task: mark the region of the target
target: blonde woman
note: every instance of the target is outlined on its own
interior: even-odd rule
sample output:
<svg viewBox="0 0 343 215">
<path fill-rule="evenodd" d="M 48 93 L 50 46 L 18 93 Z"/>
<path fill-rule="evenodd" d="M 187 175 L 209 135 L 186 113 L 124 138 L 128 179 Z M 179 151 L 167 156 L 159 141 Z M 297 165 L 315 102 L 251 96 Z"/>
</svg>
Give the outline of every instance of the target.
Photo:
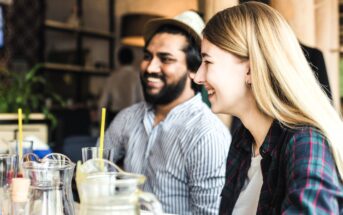
<svg viewBox="0 0 343 215">
<path fill-rule="evenodd" d="M 208 91 L 213 113 L 227 113 L 239 117 L 243 124 L 234 134 L 227 160 L 226 181 L 221 196 L 220 214 L 343 214 L 343 188 L 342 184 L 343 168 L 342 162 L 343 126 L 341 119 L 320 87 L 309 66 L 294 34 L 283 18 L 275 10 L 264 4 L 250 2 L 226 9 L 216 14 L 208 23 L 203 32 L 202 53 L 203 61 L 193 80 L 199 84 L 203 84 Z"/>
</svg>

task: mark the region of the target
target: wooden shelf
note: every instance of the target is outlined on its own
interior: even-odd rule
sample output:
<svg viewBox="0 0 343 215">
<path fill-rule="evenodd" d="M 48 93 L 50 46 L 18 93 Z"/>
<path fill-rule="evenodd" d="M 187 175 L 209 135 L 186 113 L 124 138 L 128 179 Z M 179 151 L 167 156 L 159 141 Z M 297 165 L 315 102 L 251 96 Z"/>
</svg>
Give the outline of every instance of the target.
<svg viewBox="0 0 343 215">
<path fill-rule="evenodd" d="M 18 114 L 16 113 L 0 113 L 0 120 L 18 120 Z M 44 114 L 40 113 L 32 113 L 30 114 L 29 115 L 29 120 L 45 120 L 46 118 Z"/>
<path fill-rule="evenodd" d="M 84 75 L 104 76 L 108 76 L 112 71 L 111 69 L 99 69 L 94 67 L 84 66 L 80 66 L 67 64 L 53 63 L 43 63 L 42 68 L 43 70 L 47 70 L 53 72 L 61 72 L 78 73 Z"/>
<path fill-rule="evenodd" d="M 45 27 L 52 30 L 67 32 L 72 33 L 77 33 L 82 34 L 82 35 L 96 38 L 100 38 L 104 39 L 111 40 L 115 39 L 115 35 L 113 33 L 104 31 L 95 30 L 95 29 L 72 26 L 65 23 L 53 20 L 45 20 Z"/>
<path fill-rule="evenodd" d="M 0 113 L 0 133 L 5 131 L 5 130 L 9 131 L 10 130 L 14 131 L 16 129 L 12 127 L 8 125 L 10 124 L 14 124 L 14 125 L 18 123 L 18 114 L 16 113 Z M 26 121 L 26 115 L 23 115 L 23 119 L 24 119 L 23 123 L 25 123 L 25 128 L 23 128 L 27 131 L 29 131 L 27 122 L 28 123 L 31 124 L 43 124 L 48 125 L 50 122 L 45 116 L 43 113 L 30 113 L 28 116 L 28 121 Z M 5 127 L 3 126 L 6 125 Z"/>
</svg>

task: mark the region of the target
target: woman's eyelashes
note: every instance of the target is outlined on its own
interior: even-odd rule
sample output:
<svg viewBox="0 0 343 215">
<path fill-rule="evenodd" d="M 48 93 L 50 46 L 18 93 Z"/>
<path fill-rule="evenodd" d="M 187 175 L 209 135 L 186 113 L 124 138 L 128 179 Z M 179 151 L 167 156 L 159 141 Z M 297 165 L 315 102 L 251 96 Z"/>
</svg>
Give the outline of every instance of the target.
<svg viewBox="0 0 343 215">
<path fill-rule="evenodd" d="M 205 65 L 213 64 L 211 61 L 203 59 L 204 66 Z"/>
</svg>

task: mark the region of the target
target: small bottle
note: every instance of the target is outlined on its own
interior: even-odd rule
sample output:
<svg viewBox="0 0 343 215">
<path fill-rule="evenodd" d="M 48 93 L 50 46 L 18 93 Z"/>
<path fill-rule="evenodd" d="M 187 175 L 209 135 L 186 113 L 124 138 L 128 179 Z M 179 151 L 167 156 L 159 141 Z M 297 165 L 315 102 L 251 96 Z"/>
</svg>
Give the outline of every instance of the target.
<svg viewBox="0 0 343 215">
<path fill-rule="evenodd" d="M 13 178 L 12 183 L 12 190 L 11 194 L 12 206 L 11 205 L 12 211 L 11 215 L 29 215 L 30 210 L 29 205 L 29 197 L 30 179 L 26 178 Z"/>
</svg>

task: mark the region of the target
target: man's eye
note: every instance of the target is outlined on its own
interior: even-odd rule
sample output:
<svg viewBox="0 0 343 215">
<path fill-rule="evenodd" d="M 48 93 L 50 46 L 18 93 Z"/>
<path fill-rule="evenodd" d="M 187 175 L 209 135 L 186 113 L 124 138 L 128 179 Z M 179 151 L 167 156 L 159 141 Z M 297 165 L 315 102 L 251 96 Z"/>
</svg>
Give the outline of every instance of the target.
<svg viewBox="0 0 343 215">
<path fill-rule="evenodd" d="M 162 57 L 161 60 L 162 63 L 166 63 L 166 64 L 170 63 L 175 62 L 175 60 L 171 58 L 166 57 Z"/>
<path fill-rule="evenodd" d="M 150 54 L 146 53 L 143 55 L 143 60 L 151 60 L 151 58 L 152 58 Z"/>
</svg>

